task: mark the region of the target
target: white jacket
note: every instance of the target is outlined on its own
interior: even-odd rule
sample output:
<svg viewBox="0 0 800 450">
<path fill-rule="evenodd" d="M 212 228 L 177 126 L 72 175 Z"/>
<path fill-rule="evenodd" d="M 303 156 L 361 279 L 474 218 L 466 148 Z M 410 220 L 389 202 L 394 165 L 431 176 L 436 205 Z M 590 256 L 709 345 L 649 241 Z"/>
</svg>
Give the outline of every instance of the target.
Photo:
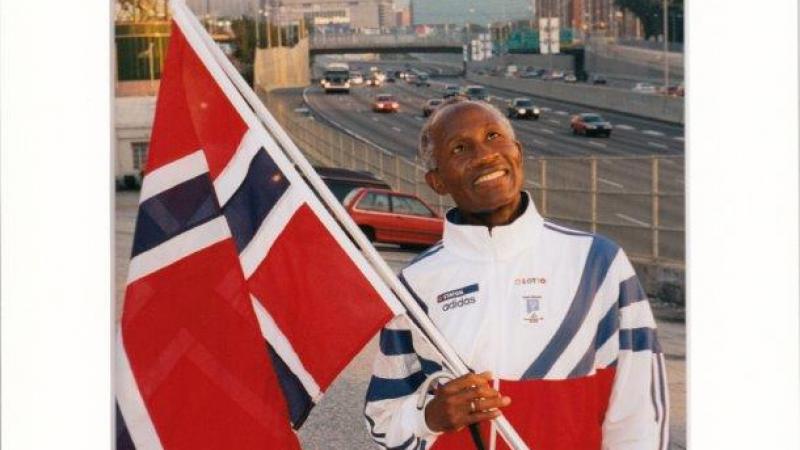
<svg viewBox="0 0 800 450">
<path fill-rule="evenodd" d="M 626 255 L 616 244 L 602 236 L 572 230 L 543 220 L 527 194 L 523 194 L 524 213 L 510 225 L 492 228 L 461 224 L 457 210 L 449 211 L 442 242 L 427 250 L 401 272 L 401 278 L 467 365 L 476 372 L 493 371 L 500 392 L 511 397 L 513 403 L 502 411 L 530 447 L 537 450 L 627 449 L 634 450 L 667 449 L 668 432 L 668 406 L 664 359 L 654 331 L 656 326 L 647 298 Z M 393 320 L 381 333 L 380 346 L 367 396 L 365 414 L 369 430 L 376 443 L 384 448 L 454 449 L 473 448 L 465 431 L 443 435 L 427 429 L 423 410 L 417 409 L 418 390 L 427 376 L 441 368 L 441 362 L 408 326 L 405 316 Z M 484 442 L 494 441 L 494 430 L 483 424 Z M 497 439 L 497 448 L 506 448 L 502 439 Z"/>
</svg>

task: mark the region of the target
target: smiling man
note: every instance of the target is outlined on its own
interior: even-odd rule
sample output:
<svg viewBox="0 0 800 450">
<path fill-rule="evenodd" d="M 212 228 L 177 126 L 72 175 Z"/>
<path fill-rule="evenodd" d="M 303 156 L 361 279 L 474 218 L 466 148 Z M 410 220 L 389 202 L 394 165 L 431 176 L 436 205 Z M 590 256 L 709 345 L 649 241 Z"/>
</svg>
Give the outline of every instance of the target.
<svg viewBox="0 0 800 450">
<path fill-rule="evenodd" d="M 529 194 L 524 191 L 523 151 L 509 122 L 491 104 L 452 98 L 435 111 L 421 132 L 419 154 L 427 166 L 426 183 L 440 195 L 450 195 L 458 207 L 447 212 L 443 241 L 420 255 L 401 272 L 400 278 L 467 365 L 476 373 L 450 380 L 440 380 L 442 364 L 402 317 L 395 320 L 383 330 L 368 392 L 365 414 L 371 436 L 381 447 L 404 449 L 474 449 L 467 425 L 479 424 L 485 448 L 507 448 L 496 435 L 491 419 L 503 413 L 532 450 L 646 450 L 667 448 L 668 408 L 663 355 L 656 337 L 655 324 L 647 298 L 624 251 L 605 237 L 566 228 L 542 219 Z"/>
</svg>

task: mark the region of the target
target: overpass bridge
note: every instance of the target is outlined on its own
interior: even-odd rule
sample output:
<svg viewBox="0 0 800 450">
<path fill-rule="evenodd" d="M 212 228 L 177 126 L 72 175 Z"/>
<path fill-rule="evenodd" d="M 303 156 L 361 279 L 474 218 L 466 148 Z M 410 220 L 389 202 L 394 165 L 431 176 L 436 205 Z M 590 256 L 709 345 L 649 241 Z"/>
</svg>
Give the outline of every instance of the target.
<svg viewBox="0 0 800 450">
<path fill-rule="evenodd" d="M 377 35 L 355 34 L 346 35 L 336 34 L 316 34 L 310 38 L 309 47 L 310 56 L 329 54 L 347 54 L 370 53 L 393 54 L 402 53 L 462 53 L 465 40 L 463 33 L 452 33 L 447 35 L 437 35 L 422 37 L 411 34 L 381 34 Z"/>
</svg>

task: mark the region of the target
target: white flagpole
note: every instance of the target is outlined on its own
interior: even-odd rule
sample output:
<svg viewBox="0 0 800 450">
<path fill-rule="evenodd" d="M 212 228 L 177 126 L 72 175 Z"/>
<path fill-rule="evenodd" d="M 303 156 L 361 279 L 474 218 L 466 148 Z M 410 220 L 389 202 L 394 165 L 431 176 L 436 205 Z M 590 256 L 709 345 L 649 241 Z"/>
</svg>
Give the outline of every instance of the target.
<svg viewBox="0 0 800 450">
<path fill-rule="evenodd" d="M 219 65 L 266 127 L 276 139 L 287 155 L 298 167 L 329 209 L 352 237 L 364 255 L 384 282 L 394 291 L 398 298 L 429 340 L 440 353 L 456 376 L 468 375 L 469 370 L 449 343 L 424 312 L 363 233 L 353 221 L 342 205 L 334 196 L 288 135 L 273 117 L 247 83 L 204 29 L 183 0 L 170 0 L 170 6 L 173 11 L 173 18 L 181 27 L 188 40 L 193 38 L 187 34 L 193 33 L 195 39 L 199 38 L 211 53 L 215 61 Z M 494 419 L 500 433 L 514 450 L 528 450 L 527 446 L 504 416 Z M 204 60 L 202 53 L 197 56 Z"/>
</svg>

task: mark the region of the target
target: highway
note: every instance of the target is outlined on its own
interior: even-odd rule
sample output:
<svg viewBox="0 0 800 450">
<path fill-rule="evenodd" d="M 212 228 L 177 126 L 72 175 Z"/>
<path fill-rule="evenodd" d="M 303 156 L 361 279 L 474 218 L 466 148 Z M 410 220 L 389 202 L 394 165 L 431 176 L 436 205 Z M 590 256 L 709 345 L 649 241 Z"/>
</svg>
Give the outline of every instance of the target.
<svg viewBox="0 0 800 450">
<path fill-rule="evenodd" d="M 644 255 L 651 251 L 649 228 L 654 224 L 652 200 L 652 156 L 665 157 L 658 160 L 659 226 L 682 230 L 684 226 L 684 130 L 682 126 L 615 112 L 602 112 L 603 116 L 613 124 L 614 130 L 610 138 L 587 137 L 573 135 L 569 126 L 570 116 L 582 112 L 593 112 L 584 107 L 530 96 L 542 112 L 540 120 L 511 120 L 515 132 L 524 149 L 526 160 L 526 189 L 541 188 L 540 170 L 542 157 L 548 159 L 547 186 L 552 189 L 548 193 L 546 215 L 571 225 L 584 228 L 591 219 L 591 195 L 570 190 L 591 190 L 591 164 L 588 158 L 596 156 L 597 221 L 608 225 L 597 230 L 624 244 L 626 250 L 633 255 Z M 294 90 L 278 91 L 274 94 L 293 107 L 307 104 L 318 119 L 387 151 L 414 161 L 420 131 L 425 121 L 421 113 L 425 100 L 441 96 L 445 84 L 469 85 L 468 81 L 454 77 L 432 79 L 430 87 L 415 87 L 401 80 L 376 88 L 361 86 L 352 88 L 350 94 L 326 94 L 316 85 L 302 91 Z M 680 261 L 684 258 L 684 232 L 665 231 L 660 238 L 661 256 Z M 394 93 L 400 104 L 400 112 L 388 114 L 371 112 L 371 103 L 378 93 Z M 488 88 L 491 103 L 505 113 L 508 101 L 521 94 L 500 89 Z M 368 73 L 369 66 L 379 64 L 367 63 L 356 69 Z M 433 68 L 430 63 L 422 64 L 426 71 Z M 391 67 L 399 68 L 403 65 L 395 62 Z"/>
</svg>

